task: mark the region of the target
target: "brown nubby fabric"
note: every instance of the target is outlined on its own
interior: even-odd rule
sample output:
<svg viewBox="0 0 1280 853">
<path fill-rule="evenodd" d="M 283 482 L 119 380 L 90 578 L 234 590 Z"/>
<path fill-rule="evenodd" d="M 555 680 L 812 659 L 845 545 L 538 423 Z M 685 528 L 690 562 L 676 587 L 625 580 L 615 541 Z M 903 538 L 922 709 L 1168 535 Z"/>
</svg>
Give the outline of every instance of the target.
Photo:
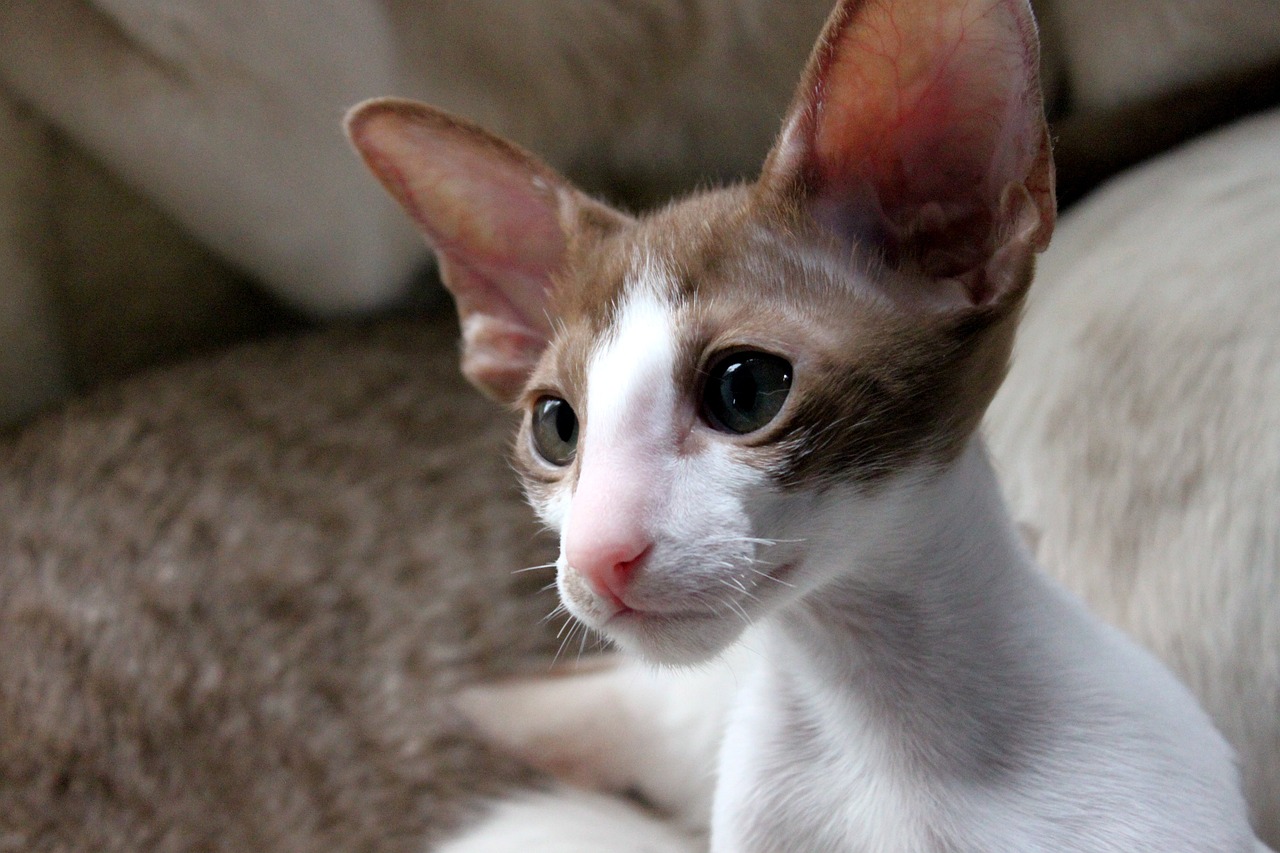
<svg viewBox="0 0 1280 853">
<path fill-rule="evenodd" d="M 538 623 L 555 604 L 546 570 L 513 575 L 513 570 L 549 560 L 554 545 L 538 534 L 506 460 L 512 419 L 466 386 L 458 375 L 454 319 L 441 310 L 438 319 L 401 321 L 256 344 L 102 389 L 0 441 L 0 851 L 93 852 L 194 851 L 421 851 L 424 840 L 455 825 L 485 797 L 534 780 L 529 772 L 479 745 L 447 707 L 446 697 L 460 683 L 512 672 L 545 672 L 556 628 Z"/>
</svg>

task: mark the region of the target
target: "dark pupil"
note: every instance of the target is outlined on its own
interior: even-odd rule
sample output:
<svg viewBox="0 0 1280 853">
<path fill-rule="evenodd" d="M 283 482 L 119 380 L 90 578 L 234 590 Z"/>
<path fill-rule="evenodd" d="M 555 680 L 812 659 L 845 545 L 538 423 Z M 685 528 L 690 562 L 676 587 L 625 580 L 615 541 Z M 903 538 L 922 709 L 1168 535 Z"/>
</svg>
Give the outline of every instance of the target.
<svg viewBox="0 0 1280 853">
<path fill-rule="evenodd" d="M 738 434 L 745 434 L 762 428 L 774 419 L 783 406 L 790 389 L 792 368 L 783 358 L 762 353 L 744 353 L 730 356 L 717 363 L 710 372 L 704 396 L 708 419 L 714 427 Z"/>
<path fill-rule="evenodd" d="M 546 461 L 559 466 L 567 465 L 574 457 L 578 436 L 578 421 L 574 412 L 566 401 L 559 398 L 545 397 L 538 401 L 533 412 L 532 433 L 535 449 Z"/>
</svg>

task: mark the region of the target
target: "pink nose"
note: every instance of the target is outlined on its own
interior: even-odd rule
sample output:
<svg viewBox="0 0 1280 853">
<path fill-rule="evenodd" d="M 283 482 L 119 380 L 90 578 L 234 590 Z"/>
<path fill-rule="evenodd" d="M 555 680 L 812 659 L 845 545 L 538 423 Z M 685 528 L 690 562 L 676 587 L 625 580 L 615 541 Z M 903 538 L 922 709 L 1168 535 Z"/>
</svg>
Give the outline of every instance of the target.
<svg viewBox="0 0 1280 853">
<path fill-rule="evenodd" d="M 569 565 L 582 576 L 597 595 L 611 602 L 620 609 L 626 607 L 625 594 L 637 570 L 641 566 L 651 547 L 651 543 L 646 537 L 636 536 L 609 540 L 584 541 L 572 538 L 566 550 L 566 558 Z"/>
<path fill-rule="evenodd" d="M 653 467 L 643 463 L 643 454 L 607 446 L 596 448 L 588 437 L 582 450 L 581 475 L 572 499 L 564 544 L 565 559 L 598 596 L 620 610 L 628 607 L 626 595 L 654 542 L 651 509 L 658 500 L 652 477 L 639 473 Z"/>
</svg>

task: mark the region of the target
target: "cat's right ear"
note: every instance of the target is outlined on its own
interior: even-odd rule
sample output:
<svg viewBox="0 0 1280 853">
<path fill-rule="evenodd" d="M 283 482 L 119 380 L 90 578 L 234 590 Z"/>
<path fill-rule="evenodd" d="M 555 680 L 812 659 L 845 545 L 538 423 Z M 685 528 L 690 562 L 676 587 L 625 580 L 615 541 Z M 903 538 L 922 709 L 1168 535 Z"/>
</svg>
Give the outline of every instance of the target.
<svg viewBox="0 0 1280 853">
<path fill-rule="evenodd" d="M 938 284 L 931 295 L 967 305 L 1016 304 L 1029 280 L 1029 258 L 1047 246 L 1056 217 L 1052 161 L 1038 78 L 1039 56 L 1036 26 L 1027 0 L 840 0 L 812 56 L 781 135 L 759 180 L 765 198 L 780 198 L 802 210 L 844 243 L 877 248 L 891 265 L 907 268 Z"/>
<path fill-rule="evenodd" d="M 488 395 L 506 403 L 517 399 L 553 332 L 547 304 L 553 278 L 565 261 L 578 206 L 591 203 L 549 167 L 521 149 L 464 120 L 419 103 L 400 99 L 377 99 L 357 105 L 347 116 L 346 128 L 353 145 L 386 189 L 402 204 L 438 255 L 443 281 L 455 298 L 463 334 L 463 375 Z"/>
</svg>

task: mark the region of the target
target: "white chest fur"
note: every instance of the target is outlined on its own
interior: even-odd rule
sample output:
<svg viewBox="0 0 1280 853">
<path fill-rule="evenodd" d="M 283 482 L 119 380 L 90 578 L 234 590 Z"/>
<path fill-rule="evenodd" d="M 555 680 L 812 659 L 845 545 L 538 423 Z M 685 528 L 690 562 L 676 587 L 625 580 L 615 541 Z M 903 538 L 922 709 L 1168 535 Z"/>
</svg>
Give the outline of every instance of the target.
<svg viewBox="0 0 1280 853">
<path fill-rule="evenodd" d="M 755 626 L 743 649 L 760 657 L 744 689 L 670 690 L 632 670 L 501 692 L 474 716 L 505 745 L 579 783 L 641 794 L 696 825 L 712 751 L 672 721 L 730 710 L 710 824 L 714 853 L 1003 851 L 1244 853 L 1255 848 L 1230 751 L 1184 689 L 1151 657 L 1095 619 L 1036 572 L 1011 524 L 975 429 L 1002 376 L 1036 254 L 1047 246 L 1055 215 L 1050 147 L 1038 88 L 1035 25 L 1025 0 L 841 1 L 833 12 L 758 183 L 704 194 L 636 221 L 586 198 L 529 155 L 471 125 L 417 104 L 377 101 L 356 111 L 349 125 L 358 148 L 436 246 L 464 325 L 464 372 L 483 389 L 526 410 L 515 454 L 534 504 L 562 537 L 557 581 L 567 610 L 639 657 L 668 666 L 706 663 Z M 599 841 L 567 849 L 617 851 L 623 834 L 593 821 Z M 546 845 L 529 841 L 469 849 L 564 849 L 550 813 Z M 671 849 L 655 833 L 632 849 Z M 530 839 L 527 813 L 513 838 Z"/>
<path fill-rule="evenodd" d="M 1253 850 L 1230 751 L 1183 687 L 1153 658 L 1098 621 L 1033 570 L 1010 529 L 981 449 L 976 443 L 953 470 L 895 502 L 894 514 L 913 523 L 915 547 L 874 554 L 877 543 L 849 543 L 843 551 L 857 562 L 858 583 L 830 583 L 767 622 L 760 638 L 764 662 L 734 704 L 720 765 L 713 835 L 715 851 L 833 850 L 878 851 Z"/>
<path fill-rule="evenodd" d="M 976 441 L 953 471 L 883 490 L 880 505 L 912 530 L 849 538 L 819 552 L 828 573 L 841 575 L 765 620 L 716 663 L 699 671 L 654 671 L 635 663 L 575 678 L 481 691 L 466 700 L 473 717 L 502 745 L 590 785 L 637 792 L 696 831 L 707 824 L 706 800 L 714 788 L 710 840 L 712 853 L 788 853 L 792 851 L 1054 853 L 1260 851 L 1250 831 L 1230 750 L 1186 691 L 1155 659 L 1091 615 L 1032 568 L 1008 522 L 980 444 Z M 484 830 L 500 840 L 504 820 L 522 832 L 543 825 L 548 839 L 581 829 L 581 806 L 566 792 L 564 809 L 540 803 L 534 814 L 510 806 Z M 602 821 L 598 834 L 573 850 L 612 850 L 619 821 Z M 638 849 L 676 850 L 658 825 L 635 836 Z M 842 500 L 808 516 L 814 530 L 837 529 Z M 459 845 L 448 853 L 510 848 Z"/>
</svg>

